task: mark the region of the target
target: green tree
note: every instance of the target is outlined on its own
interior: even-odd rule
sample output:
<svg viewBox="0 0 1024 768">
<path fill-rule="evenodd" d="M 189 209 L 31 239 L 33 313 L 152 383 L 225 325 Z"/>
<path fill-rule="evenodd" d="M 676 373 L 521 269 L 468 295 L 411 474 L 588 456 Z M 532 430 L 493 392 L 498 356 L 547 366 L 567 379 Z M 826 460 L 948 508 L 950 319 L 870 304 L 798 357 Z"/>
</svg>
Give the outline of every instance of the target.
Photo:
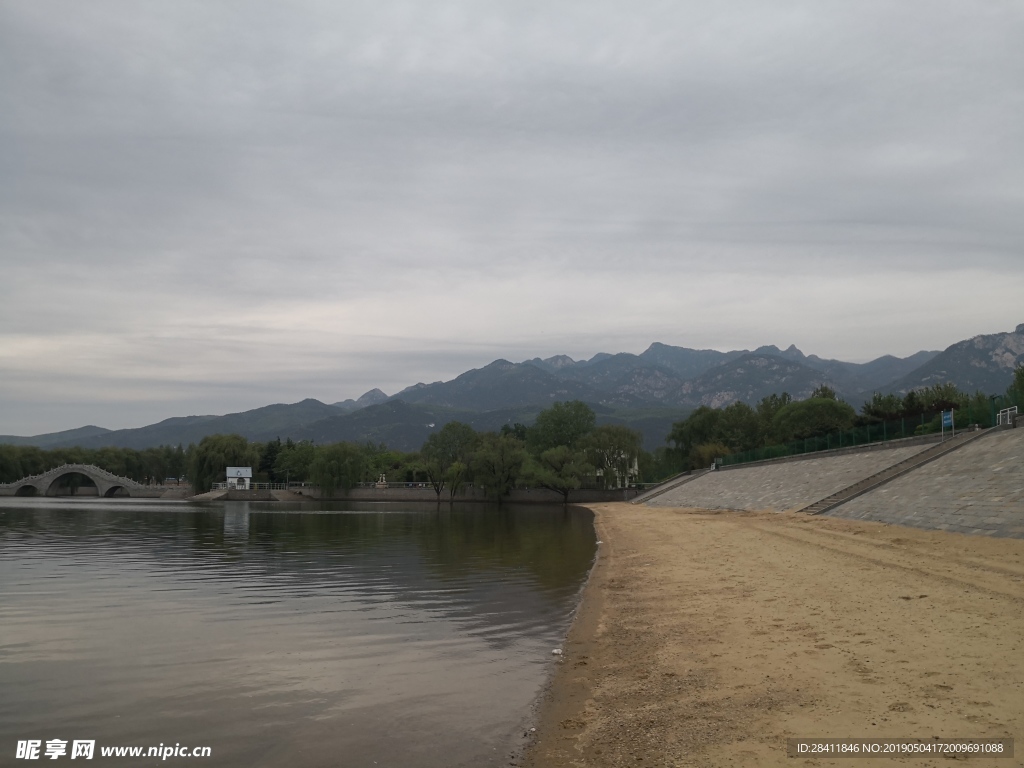
<svg viewBox="0 0 1024 768">
<path fill-rule="evenodd" d="M 364 477 L 368 464 L 367 452 L 363 447 L 345 442 L 341 442 L 325 446 L 317 447 L 314 452 L 314 458 L 309 469 L 309 479 L 320 487 L 322 498 L 332 497 L 339 488 L 347 491 L 356 485 Z"/>
<path fill-rule="evenodd" d="M 5 483 L 14 482 L 21 479 L 27 475 L 22 473 L 19 451 L 18 447 L 4 444 L 0 446 L 0 482 Z"/>
<path fill-rule="evenodd" d="M 780 394 L 774 393 L 763 398 L 756 406 L 756 411 L 758 422 L 758 435 L 757 446 L 765 446 L 772 443 L 772 425 L 775 414 L 781 409 L 792 402 L 792 398 L 787 391 Z"/>
<path fill-rule="evenodd" d="M 466 479 L 469 458 L 480 438 L 470 425 L 453 421 L 444 425 L 441 430 L 429 436 L 420 451 L 421 461 L 420 465 L 439 499 L 445 486 L 449 485 L 451 497 Z"/>
<path fill-rule="evenodd" d="M 235 434 L 219 434 L 204 437 L 191 453 L 186 474 L 196 494 L 208 491 L 213 483 L 225 477 L 225 469 L 229 466 L 257 466 L 259 459 L 259 444 L 251 444 L 242 436 Z"/>
<path fill-rule="evenodd" d="M 471 464 L 474 482 L 484 488 L 488 494 L 500 502 L 515 486 L 521 474 L 523 467 L 529 456 L 523 443 L 516 438 L 490 433 L 482 435 L 477 450 L 473 453 Z"/>
<path fill-rule="evenodd" d="M 367 458 L 367 466 L 364 476 L 364 480 L 375 481 L 383 474 L 391 481 L 399 480 L 412 481 L 419 463 L 419 457 L 415 454 L 406 454 L 400 451 L 389 449 L 386 444 L 368 441 L 361 446 Z"/>
<path fill-rule="evenodd" d="M 698 445 L 691 450 L 690 457 L 691 466 L 695 468 L 708 468 L 718 458 L 722 458 L 729 454 L 730 450 L 728 446 L 720 442 L 711 442 Z"/>
<path fill-rule="evenodd" d="M 821 384 L 814 390 L 810 396 L 811 399 L 823 399 L 838 400 L 836 391 L 827 385 Z"/>
<path fill-rule="evenodd" d="M 118 476 L 129 476 L 129 469 L 124 449 L 113 447 L 105 447 L 98 450 L 94 457 L 94 464 Z"/>
<path fill-rule="evenodd" d="M 518 422 L 511 425 L 507 423 L 502 425 L 500 430 L 500 434 L 506 436 L 510 436 L 520 440 L 526 443 L 529 430 L 529 428 L 523 424 Z"/>
<path fill-rule="evenodd" d="M 718 440 L 719 436 L 719 429 L 722 418 L 722 411 L 705 406 L 700 406 L 684 420 L 674 423 L 667 439 L 674 444 L 676 450 L 680 456 L 689 457 L 694 447 L 701 444 Z"/>
<path fill-rule="evenodd" d="M 722 410 L 716 433 L 719 442 L 726 444 L 729 448 L 729 453 L 733 453 L 750 450 L 758 446 L 760 437 L 759 420 L 757 412 L 747 404 L 737 401 Z"/>
<path fill-rule="evenodd" d="M 1019 404 L 1024 405 L 1024 363 L 1017 365 L 1014 371 L 1012 382 L 1007 391 L 1007 396 Z"/>
<path fill-rule="evenodd" d="M 302 482 L 309 479 L 310 470 L 315 459 L 315 447 L 311 441 L 305 440 L 296 443 L 289 439 L 280 448 L 274 461 L 273 470 L 275 477 L 284 479 L 288 482 Z"/>
<path fill-rule="evenodd" d="M 924 404 L 919 397 L 917 391 L 911 390 L 903 396 L 902 415 L 905 416 L 918 415 L 925 410 Z"/>
<path fill-rule="evenodd" d="M 470 468 L 468 462 L 471 458 L 467 456 L 465 461 L 456 461 L 452 463 L 447 472 L 447 483 L 449 490 L 449 498 L 453 499 L 458 491 L 468 480 L 470 476 Z"/>
<path fill-rule="evenodd" d="M 588 461 L 602 477 L 602 485 L 606 488 L 610 487 L 610 479 L 614 476 L 618 484 L 624 486 L 629 484 L 630 478 L 635 476 L 638 463 L 639 454 L 642 449 L 642 434 L 632 429 L 618 425 L 603 425 L 594 429 L 581 443 L 581 447 L 585 452 Z"/>
<path fill-rule="evenodd" d="M 917 395 L 923 406 L 922 411 L 941 411 L 953 408 L 961 408 L 968 398 L 966 394 L 962 392 L 951 382 L 946 382 L 919 389 Z"/>
<path fill-rule="evenodd" d="M 780 443 L 784 443 L 830 432 L 850 428 L 854 423 L 856 416 L 854 409 L 845 402 L 826 398 L 811 398 L 806 400 L 791 403 L 778 411 L 773 420 L 773 431 L 775 439 Z"/>
<path fill-rule="evenodd" d="M 559 446 L 576 447 L 581 439 L 595 428 L 596 418 L 594 411 L 582 401 L 575 400 L 566 402 L 557 402 L 539 413 L 533 427 L 528 430 L 527 442 L 533 452 L 539 454 L 548 449 Z"/>
<path fill-rule="evenodd" d="M 900 418 L 904 415 L 904 406 L 905 400 L 894 394 L 884 394 L 874 392 L 870 401 L 865 402 L 861 409 L 861 413 L 871 421 L 885 421 Z"/>
<path fill-rule="evenodd" d="M 563 445 L 547 449 L 537 457 L 529 461 L 524 471 L 524 479 L 528 484 L 558 492 L 563 498 L 563 503 L 567 504 L 571 491 L 580 488 L 583 477 L 594 473 L 594 467 L 587 462 L 585 453 Z"/>
<path fill-rule="evenodd" d="M 675 448 L 668 446 L 657 447 L 653 452 L 641 451 L 639 459 L 640 478 L 642 482 L 660 482 L 682 472 L 687 465 L 687 457 L 681 455 Z"/>
<path fill-rule="evenodd" d="M 268 482 L 277 482 L 284 479 L 283 477 L 279 479 L 274 469 L 275 463 L 282 448 L 282 444 L 279 437 L 274 440 L 269 441 L 263 445 L 258 466 L 258 471 L 265 476 Z"/>
</svg>

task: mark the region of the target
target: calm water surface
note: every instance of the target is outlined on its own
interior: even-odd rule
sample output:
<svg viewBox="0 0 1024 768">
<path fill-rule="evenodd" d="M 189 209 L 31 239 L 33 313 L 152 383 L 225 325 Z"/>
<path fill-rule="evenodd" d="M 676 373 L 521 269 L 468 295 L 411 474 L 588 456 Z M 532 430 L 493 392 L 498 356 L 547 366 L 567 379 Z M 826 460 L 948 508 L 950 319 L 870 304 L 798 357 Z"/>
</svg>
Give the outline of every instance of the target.
<svg viewBox="0 0 1024 768">
<path fill-rule="evenodd" d="M 167 759 L 211 766 L 506 766 L 552 665 L 597 546 L 589 513 L 561 508 L 361 505 L 311 507 L 237 502 L 206 506 L 128 500 L 7 498 L 0 508 L 0 766 L 13 762 L 18 739 L 95 739 L 97 752 L 91 765 L 155 764 L 156 759 L 100 758 L 100 746 L 210 745 L 213 755 L 205 760 Z"/>
</svg>

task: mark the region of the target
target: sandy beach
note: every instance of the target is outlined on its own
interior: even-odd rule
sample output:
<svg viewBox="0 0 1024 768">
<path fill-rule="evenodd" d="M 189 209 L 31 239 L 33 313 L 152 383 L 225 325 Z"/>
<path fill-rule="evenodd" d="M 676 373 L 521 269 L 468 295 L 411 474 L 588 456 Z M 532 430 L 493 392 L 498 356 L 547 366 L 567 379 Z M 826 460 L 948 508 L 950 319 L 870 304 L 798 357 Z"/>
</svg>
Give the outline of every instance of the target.
<svg viewBox="0 0 1024 768">
<path fill-rule="evenodd" d="M 641 507 L 620 503 L 593 506 L 602 548 L 542 710 L 535 741 L 524 758 L 527 766 L 764 766 L 947 765 L 949 757 L 811 759 L 787 756 L 787 737 L 944 738 L 1017 738 L 1014 758 L 971 758 L 973 766 L 1024 766 L 1024 541 L 976 537 L 873 523 L 771 513 L 739 513 Z"/>
</svg>

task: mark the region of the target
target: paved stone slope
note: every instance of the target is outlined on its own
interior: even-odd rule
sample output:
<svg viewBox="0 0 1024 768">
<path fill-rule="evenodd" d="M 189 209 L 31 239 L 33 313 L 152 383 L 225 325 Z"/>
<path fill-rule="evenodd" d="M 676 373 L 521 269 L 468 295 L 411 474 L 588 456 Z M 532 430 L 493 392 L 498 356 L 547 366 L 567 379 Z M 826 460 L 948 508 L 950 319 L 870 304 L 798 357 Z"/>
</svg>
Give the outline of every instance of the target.
<svg viewBox="0 0 1024 768">
<path fill-rule="evenodd" d="M 885 485 L 850 501 L 829 512 L 827 516 L 869 520 L 933 529 L 975 534 L 1024 538 L 1024 427 L 986 436 Z"/>
<path fill-rule="evenodd" d="M 825 456 L 712 472 L 648 501 L 649 506 L 691 507 L 709 509 L 760 510 L 789 511 L 807 506 L 930 447 L 926 444 L 857 453 Z"/>
</svg>

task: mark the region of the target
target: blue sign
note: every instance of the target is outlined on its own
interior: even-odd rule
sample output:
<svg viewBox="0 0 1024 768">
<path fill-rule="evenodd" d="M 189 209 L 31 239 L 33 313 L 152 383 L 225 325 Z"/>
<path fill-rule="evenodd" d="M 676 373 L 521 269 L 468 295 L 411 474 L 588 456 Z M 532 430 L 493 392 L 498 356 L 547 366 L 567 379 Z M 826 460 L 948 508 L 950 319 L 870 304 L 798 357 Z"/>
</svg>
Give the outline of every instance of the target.
<svg viewBox="0 0 1024 768">
<path fill-rule="evenodd" d="M 953 425 L 953 411 L 947 411 L 949 412 L 944 411 L 942 414 L 942 426 L 945 428 L 951 428 Z"/>
</svg>

